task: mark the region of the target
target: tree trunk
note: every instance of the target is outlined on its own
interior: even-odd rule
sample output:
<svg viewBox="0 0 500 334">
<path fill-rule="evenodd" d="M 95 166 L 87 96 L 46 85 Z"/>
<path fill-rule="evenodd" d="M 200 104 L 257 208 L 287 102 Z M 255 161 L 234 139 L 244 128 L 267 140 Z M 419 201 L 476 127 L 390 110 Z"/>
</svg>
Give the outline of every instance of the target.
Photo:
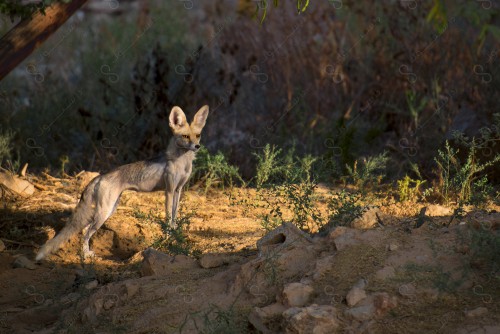
<svg viewBox="0 0 500 334">
<path fill-rule="evenodd" d="M 23 19 L 2 38 L 0 40 L 0 81 L 26 58 L 73 15 L 87 0 L 73 0 L 68 3 L 57 2 L 45 9 L 45 15 L 39 12 L 33 15 L 31 18 Z"/>
</svg>

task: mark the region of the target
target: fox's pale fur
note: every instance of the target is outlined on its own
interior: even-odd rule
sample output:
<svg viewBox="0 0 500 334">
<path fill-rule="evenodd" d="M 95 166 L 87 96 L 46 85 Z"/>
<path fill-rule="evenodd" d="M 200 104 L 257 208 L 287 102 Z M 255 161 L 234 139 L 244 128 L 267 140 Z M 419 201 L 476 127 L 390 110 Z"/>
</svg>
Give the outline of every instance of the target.
<svg viewBox="0 0 500 334">
<path fill-rule="evenodd" d="M 35 259 L 39 261 L 58 249 L 75 234 L 84 231 L 84 237 L 82 249 L 84 256 L 89 256 L 93 254 L 89 247 L 89 241 L 92 236 L 115 211 L 121 195 L 124 190 L 132 190 L 142 192 L 165 190 L 166 200 L 166 216 L 172 227 L 176 227 L 175 221 L 182 188 L 188 180 L 192 170 L 192 163 L 195 157 L 195 153 L 200 147 L 199 143 L 202 129 L 205 125 L 209 110 L 208 106 L 204 106 L 196 113 L 191 124 L 189 124 L 182 109 L 176 106 L 172 108 L 169 117 L 169 124 L 174 135 L 168 145 L 166 153 L 161 157 L 121 166 L 107 173 L 94 178 L 87 186 L 83 192 L 70 221 L 55 237 L 42 246 Z"/>
</svg>

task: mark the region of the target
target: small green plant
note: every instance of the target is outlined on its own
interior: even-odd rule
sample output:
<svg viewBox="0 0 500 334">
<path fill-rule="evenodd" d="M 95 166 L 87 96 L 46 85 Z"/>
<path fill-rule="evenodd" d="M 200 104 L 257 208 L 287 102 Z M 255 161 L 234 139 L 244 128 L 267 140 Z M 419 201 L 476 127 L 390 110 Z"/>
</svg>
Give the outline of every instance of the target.
<svg viewBox="0 0 500 334">
<path fill-rule="evenodd" d="M 163 235 L 159 236 L 152 244 L 151 247 L 158 250 L 166 252 L 173 255 L 188 255 L 199 256 L 201 252 L 193 247 L 193 243 L 185 233 L 185 231 L 191 223 L 191 218 L 196 214 L 193 212 L 182 214 L 182 206 L 176 221 L 177 225 L 176 229 L 171 227 L 168 221 L 170 219 L 164 219 L 159 216 L 151 212 L 149 214 L 145 214 L 138 212 L 133 214 L 139 219 L 144 220 L 147 222 L 156 223 L 160 225 Z"/>
<path fill-rule="evenodd" d="M 256 175 L 255 181 L 257 189 L 263 186 L 267 183 L 274 183 L 279 182 L 279 179 L 282 178 L 287 169 L 287 164 L 283 163 L 285 161 L 280 157 L 281 149 L 277 149 L 274 145 L 267 144 L 261 152 L 254 152 L 253 155 L 257 158 Z"/>
<path fill-rule="evenodd" d="M 197 154 L 197 158 L 195 161 L 195 165 L 193 173 L 193 180 L 203 185 L 206 193 L 210 188 L 218 186 L 222 188 L 226 185 L 232 187 L 237 182 L 243 185 L 245 184 L 238 171 L 238 168 L 229 164 L 223 153 L 219 151 L 214 155 L 210 154 L 206 148 L 202 147 Z"/>
<path fill-rule="evenodd" d="M 12 143 L 15 133 L 10 130 L 2 131 L 0 128 L 0 166 L 3 166 L 14 173 L 19 170 L 20 166 L 20 158 L 14 161 L 12 155 L 13 146 Z"/>
<path fill-rule="evenodd" d="M 61 169 L 61 176 L 65 177 L 64 176 L 66 175 L 65 168 L 66 164 L 70 163 L 68 162 L 70 161 L 68 156 L 66 155 L 64 155 L 60 157 Z"/>
<path fill-rule="evenodd" d="M 475 138 L 468 140 L 468 138 L 458 135 L 464 145 L 468 151 L 466 160 L 463 163 L 458 155 L 459 150 L 451 147 L 448 141 L 445 142 L 444 150 L 438 150 L 438 156 L 434 159 L 438 167 L 440 182 L 439 190 L 443 201 L 447 204 L 456 199 L 459 204 L 469 204 L 478 203 L 478 200 L 485 200 L 489 192 L 492 188 L 488 186 L 488 181 L 486 176 L 482 175 L 486 169 L 495 165 L 500 161 L 500 154 L 495 155 L 492 159 L 482 162 L 478 156 L 478 150 L 482 148 L 483 144 L 478 142 Z M 475 194 L 474 191 L 479 191 L 479 194 Z"/>
<path fill-rule="evenodd" d="M 500 235 L 494 231 L 492 227 L 486 223 L 482 223 L 480 229 L 470 229 L 470 250 L 469 259 L 472 267 L 476 268 L 488 273 L 488 274 L 497 279 L 497 283 L 500 283 Z"/>
<path fill-rule="evenodd" d="M 269 210 L 268 213 L 262 216 L 262 226 L 267 230 L 271 229 L 286 221 L 290 221 L 302 230 L 310 232 L 323 224 L 323 219 L 319 211 L 316 206 L 316 196 L 314 192 L 317 186 L 312 172 L 312 168 L 316 158 L 309 156 L 290 161 L 287 157 L 284 158 L 289 162 L 287 170 L 284 174 L 285 178 L 281 184 L 270 184 L 268 187 L 259 189 L 259 197 L 263 200 L 265 208 Z M 288 212 L 284 212 L 282 208 L 288 209 Z"/>
<path fill-rule="evenodd" d="M 354 220 L 362 216 L 367 209 L 367 207 L 360 204 L 360 201 L 362 197 L 361 193 L 357 192 L 350 192 L 343 190 L 332 195 L 328 201 L 328 223 L 320 228 L 320 233 L 327 232 L 331 227 L 340 226 L 350 226 Z"/>
<path fill-rule="evenodd" d="M 487 177 L 485 176 L 476 181 L 472 184 L 472 189 L 470 197 L 468 202 L 478 208 L 485 209 L 488 203 L 488 200 L 494 192 L 493 186 L 489 182 Z"/>
<path fill-rule="evenodd" d="M 386 166 L 389 159 L 386 152 L 373 157 L 369 157 L 361 160 L 356 160 L 352 167 L 346 164 L 346 169 L 353 184 L 362 189 L 368 187 L 380 184 L 380 183 L 385 176 L 386 170 Z"/>
<path fill-rule="evenodd" d="M 410 201 L 416 201 L 420 193 L 420 186 L 427 182 L 424 180 L 415 180 L 411 178 L 407 175 L 403 179 L 397 181 L 398 186 L 399 198 L 401 202 Z"/>
<path fill-rule="evenodd" d="M 207 334 L 222 334 L 245 333 L 249 333 L 247 315 L 242 312 L 237 312 L 232 304 L 227 310 L 215 305 L 211 305 L 209 309 L 202 314 L 204 329 L 200 331 L 200 333 Z"/>
<path fill-rule="evenodd" d="M 428 99 L 425 97 L 419 98 L 416 92 L 412 90 L 407 90 L 406 93 L 406 99 L 409 111 L 412 118 L 413 123 L 416 129 L 419 125 L 419 119 L 420 115 L 424 110 L 426 107 L 428 103 Z"/>
</svg>

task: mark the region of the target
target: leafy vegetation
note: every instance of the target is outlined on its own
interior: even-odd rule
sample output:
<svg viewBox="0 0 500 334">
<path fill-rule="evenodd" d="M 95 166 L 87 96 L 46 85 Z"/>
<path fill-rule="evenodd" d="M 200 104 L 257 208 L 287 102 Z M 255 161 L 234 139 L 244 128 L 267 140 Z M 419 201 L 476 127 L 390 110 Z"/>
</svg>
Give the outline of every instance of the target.
<svg viewBox="0 0 500 334">
<path fill-rule="evenodd" d="M 184 213 L 182 206 L 181 209 L 176 220 L 177 226 L 176 228 L 172 228 L 165 218 L 163 218 L 156 214 L 151 212 L 146 214 L 138 210 L 134 211 L 134 216 L 144 223 L 153 224 L 159 224 L 163 233 L 163 235 L 158 236 L 151 246 L 156 249 L 173 255 L 178 255 L 180 254 L 185 255 L 200 256 L 200 251 L 195 248 L 193 243 L 189 238 L 186 233 L 191 223 L 191 218 L 196 215 L 194 212 Z"/>
<path fill-rule="evenodd" d="M 401 202 L 410 201 L 415 202 L 418 198 L 421 193 L 420 187 L 427 182 L 424 180 L 415 180 L 407 175 L 401 180 L 398 180 L 397 183 L 398 187 L 399 199 Z"/>
<path fill-rule="evenodd" d="M 195 166 L 193 172 L 193 181 L 203 186 L 205 193 L 212 188 L 218 187 L 224 189 L 225 186 L 232 186 L 237 184 L 241 185 L 245 184 L 238 171 L 238 167 L 229 164 L 223 153 L 219 151 L 214 155 L 210 154 L 208 150 L 204 147 L 202 147 L 197 154 Z"/>
<path fill-rule="evenodd" d="M 319 231 L 327 231 L 329 227 L 342 226 L 349 226 L 355 219 L 360 218 L 367 209 L 365 205 L 360 204 L 362 197 L 361 193 L 357 192 L 350 192 L 343 190 L 332 195 L 328 201 L 328 224 L 322 227 Z"/>
</svg>

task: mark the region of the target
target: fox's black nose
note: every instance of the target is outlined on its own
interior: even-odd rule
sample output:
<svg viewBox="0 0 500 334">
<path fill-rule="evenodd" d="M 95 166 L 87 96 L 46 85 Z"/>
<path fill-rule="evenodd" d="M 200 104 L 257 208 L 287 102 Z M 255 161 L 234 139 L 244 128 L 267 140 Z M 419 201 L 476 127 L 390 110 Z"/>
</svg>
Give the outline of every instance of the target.
<svg viewBox="0 0 500 334">
<path fill-rule="evenodd" d="M 194 146 L 196 147 L 194 148 L 199 149 L 200 147 L 200 145 L 198 144 Z"/>
</svg>

